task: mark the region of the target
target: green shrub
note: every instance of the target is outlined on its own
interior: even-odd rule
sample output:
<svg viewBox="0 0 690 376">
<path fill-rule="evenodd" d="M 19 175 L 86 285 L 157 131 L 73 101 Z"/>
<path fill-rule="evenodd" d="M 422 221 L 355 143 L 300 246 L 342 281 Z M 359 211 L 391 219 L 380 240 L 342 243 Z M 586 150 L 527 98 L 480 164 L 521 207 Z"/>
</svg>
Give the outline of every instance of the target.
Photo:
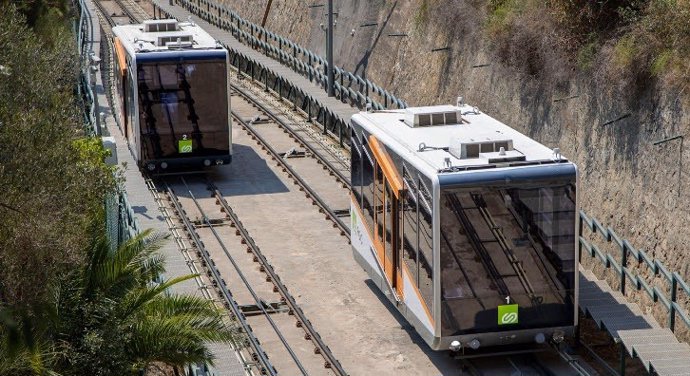
<svg viewBox="0 0 690 376">
<path fill-rule="evenodd" d="M 589 41 L 579 49 L 577 59 L 578 67 L 583 70 L 586 70 L 591 68 L 595 60 L 597 54 L 599 50 L 599 41 L 597 36 L 595 33 L 591 33 L 588 39 Z"/>
<path fill-rule="evenodd" d="M 489 16 L 487 22 L 487 29 L 490 36 L 497 36 L 508 31 L 512 22 L 513 18 L 518 16 L 526 4 L 523 0 L 491 0 L 489 3 Z"/>
<path fill-rule="evenodd" d="M 637 48 L 635 37 L 631 35 L 627 35 L 619 39 L 614 48 L 613 62 L 616 67 L 625 69 L 626 68 L 631 67 L 635 60 L 635 58 L 638 52 L 638 46 Z"/>
<path fill-rule="evenodd" d="M 429 16 L 429 7 L 428 0 L 422 0 L 420 5 L 415 14 L 413 21 L 415 31 L 418 31 L 425 27 L 428 22 Z"/>
<path fill-rule="evenodd" d="M 672 50 L 666 49 L 660 53 L 653 59 L 650 70 L 650 73 L 654 76 L 658 77 L 663 75 L 668 70 L 669 66 L 674 54 Z"/>
</svg>

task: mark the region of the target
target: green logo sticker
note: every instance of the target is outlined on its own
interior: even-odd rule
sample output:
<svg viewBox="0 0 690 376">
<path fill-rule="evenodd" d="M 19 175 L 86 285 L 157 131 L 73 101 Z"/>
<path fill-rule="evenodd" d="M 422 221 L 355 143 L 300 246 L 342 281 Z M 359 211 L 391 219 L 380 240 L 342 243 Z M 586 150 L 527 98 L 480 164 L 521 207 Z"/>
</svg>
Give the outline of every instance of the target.
<svg viewBox="0 0 690 376">
<path fill-rule="evenodd" d="M 509 305 L 502 305 L 498 306 L 498 325 L 502 325 L 517 324 L 518 322 L 518 304 L 513 304 Z"/>
<path fill-rule="evenodd" d="M 188 140 L 184 139 L 178 141 L 178 149 L 179 153 L 191 153 L 192 151 L 192 140 Z"/>
</svg>

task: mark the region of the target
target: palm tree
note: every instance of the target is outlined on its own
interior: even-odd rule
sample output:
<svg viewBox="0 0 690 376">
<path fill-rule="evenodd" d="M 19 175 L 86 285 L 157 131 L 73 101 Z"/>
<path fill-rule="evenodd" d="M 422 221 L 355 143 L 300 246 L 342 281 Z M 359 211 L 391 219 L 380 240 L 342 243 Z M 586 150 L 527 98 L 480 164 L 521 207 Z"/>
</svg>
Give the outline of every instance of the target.
<svg viewBox="0 0 690 376">
<path fill-rule="evenodd" d="M 45 306 L 34 307 L 33 309 L 19 309 L 10 307 L 6 305 L 0 305 L 0 375 L 13 374 L 58 375 L 49 368 L 55 357 L 51 343 L 46 337 L 46 328 L 42 321 L 36 319 L 48 313 Z M 43 314 L 36 315 L 37 311 Z"/>
<path fill-rule="evenodd" d="M 95 239 L 87 251 L 87 260 L 83 267 L 52 287 L 52 301 L 47 304 L 48 309 L 35 310 L 32 315 L 37 319 L 19 322 L 8 315 L 0 324 L 0 334 L 8 346 L 0 345 L 0 357 L 4 352 L 20 354 L 9 367 L 3 367 L 0 359 L 0 376 L 4 370 L 30 370 L 29 375 L 88 375 L 118 376 L 137 373 L 153 362 L 163 363 L 176 367 L 183 367 L 189 364 L 205 363 L 212 364 L 213 356 L 208 347 L 209 343 L 235 341 L 236 331 L 228 323 L 222 311 L 204 298 L 173 293 L 169 290 L 178 283 L 196 277 L 192 275 L 163 280 L 164 258 L 158 251 L 163 237 L 147 231 L 130 240 L 113 252 L 105 239 Z M 24 341 L 18 333 L 25 333 L 30 340 Z M 24 343 L 36 343 L 42 346 L 23 346 Z M 32 359 L 42 361 L 36 366 L 32 366 Z M 32 323 L 42 322 L 38 327 Z"/>
</svg>

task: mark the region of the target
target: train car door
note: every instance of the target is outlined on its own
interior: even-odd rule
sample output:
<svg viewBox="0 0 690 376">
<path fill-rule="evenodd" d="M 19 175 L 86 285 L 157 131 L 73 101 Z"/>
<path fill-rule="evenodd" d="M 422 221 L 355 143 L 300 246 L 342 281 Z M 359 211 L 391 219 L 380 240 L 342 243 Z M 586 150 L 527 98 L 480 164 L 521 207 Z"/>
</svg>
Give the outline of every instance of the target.
<svg viewBox="0 0 690 376">
<path fill-rule="evenodd" d="M 374 177 L 374 243 L 387 280 L 400 298 L 403 294 L 401 251 L 402 238 L 401 223 L 401 200 L 403 189 L 403 183 L 400 175 L 387 152 L 374 136 L 370 136 L 369 143 L 375 160 Z"/>
<path fill-rule="evenodd" d="M 117 68 L 116 77 L 118 96 L 120 100 L 121 110 L 121 120 L 125 139 L 129 140 L 131 132 L 131 126 L 128 117 L 128 106 L 130 106 L 129 99 L 129 79 L 127 74 L 128 70 L 126 56 L 126 52 L 119 38 L 116 37 L 114 43 L 115 47 L 116 63 Z"/>
</svg>

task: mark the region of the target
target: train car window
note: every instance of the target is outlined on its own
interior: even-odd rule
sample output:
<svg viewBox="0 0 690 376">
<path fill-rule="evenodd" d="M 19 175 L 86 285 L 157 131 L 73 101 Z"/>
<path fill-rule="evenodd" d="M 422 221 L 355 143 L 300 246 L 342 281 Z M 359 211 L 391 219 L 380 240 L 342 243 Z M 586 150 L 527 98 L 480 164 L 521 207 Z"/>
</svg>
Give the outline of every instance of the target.
<svg viewBox="0 0 690 376">
<path fill-rule="evenodd" d="M 374 168 L 373 159 L 365 147 L 363 150 L 362 163 L 362 176 L 363 198 L 363 212 L 366 217 L 370 232 L 373 234 L 375 225 L 374 218 Z"/>
<path fill-rule="evenodd" d="M 384 217 L 384 231 L 383 236 L 385 244 L 385 261 L 386 267 L 392 269 L 393 265 L 393 235 L 394 227 L 393 212 L 395 208 L 393 206 L 394 201 L 392 192 L 388 184 L 383 184 L 384 188 L 384 196 L 385 200 L 383 209 L 385 214 Z"/>
<path fill-rule="evenodd" d="M 355 197 L 359 207 L 363 208 L 362 196 L 363 182 L 363 178 L 362 173 L 363 173 L 361 149 L 359 142 L 356 137 L 354 129 L 352 130 L 351 151 L 351 178 L 352 192 Z"/>
<path fill-rule="evenodd" d="M 138 82 L 141 132 L 145 158 L 159 158 L 221 154 L 229 150 L 228 134 L 229 130 L 227 104 L 226 64 L 224 60 L 197 60 L 141 62 L 138 66 Z M 182 152 L 178 147 L 178 140 L 192 140 L 192 152 Z"/>
<path fill-rule="evenodd" d="M 375 170 L 374 179 L 374 211 L 376 227 L 375 236 L 377 241 L 384 245 L 384 234 L 384 209 L 385 201 L 383 185 L 383 173 L 379 165 L 374 160 L 374 172 Z"/>
<path fill-rule="evenodd" d="M 405 186 L 405 195 L 401 201 L 402 209 L 403 236 L 402 239 L 402 256 L 404 264 L 411 275 L 412 282 L 415 286 L 419 286 L 418 243 L 418 234 L 419 230 L 418 225 L 417 188 L 406 166 L 403 169 L 403 179 Z"/>
<path fill-rule="evenodd" d="M 136 98 L 135 97 L 135 85 L 133 76 L 129 74 L 126 81 L 127 95 L 126 105 L 127 107 L 126 113 L 128 118 L 127 123 L 129 127 L 129 131 L 127 135 L 130 143 L 136 143 L 138 138 L 135 134 L 135 123 L 138 115 L 135 111 Z"/>
<path fill-rule="evenodd" d="M 575 266 L 575 222 L 577 214 L 575 203 L 575 187 L 574 180 L 545 181 L 518 183 L 502 186 L 467 188 L 442 188 L 440 205 L 441 239 L 440 260 L 441 270 L 442 336 L 474 333 L 573 325 L 573 311 Z M 517 314 L 504 321 L 500 317 L 508 305 L 517 310 Z"/>
<path fill-rule="evenodd" d="M 432 205 L 430 205 L 431 199 L 431 195 L 429 191 L 426 187 L 426 183 L 420 175 L 418 182 L 419 187 L 418 202 L 418 229 L 419 227 L 418 246 L 419 254 L 418 258 L 419 262 L 419 290 L 428 307 L 432 308 L 433 296 L 433 225 L 432 227 L 433 218 Z"/>
</svg>

